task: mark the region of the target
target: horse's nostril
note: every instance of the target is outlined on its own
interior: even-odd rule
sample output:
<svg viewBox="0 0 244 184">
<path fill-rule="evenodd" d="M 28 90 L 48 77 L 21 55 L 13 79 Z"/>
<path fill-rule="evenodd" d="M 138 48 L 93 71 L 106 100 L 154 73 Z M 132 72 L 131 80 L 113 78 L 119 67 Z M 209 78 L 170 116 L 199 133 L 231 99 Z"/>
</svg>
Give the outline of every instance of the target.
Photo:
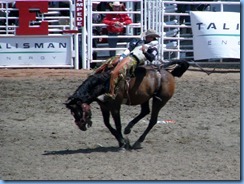
<svg viewBox="0 0 244 184">
<path fill-rule="evenodd" d="M 80 126 L 80 130 L 85 131 L 87 130 L 86 126 L 82 126 L 81 128 Z"/>
</svg>

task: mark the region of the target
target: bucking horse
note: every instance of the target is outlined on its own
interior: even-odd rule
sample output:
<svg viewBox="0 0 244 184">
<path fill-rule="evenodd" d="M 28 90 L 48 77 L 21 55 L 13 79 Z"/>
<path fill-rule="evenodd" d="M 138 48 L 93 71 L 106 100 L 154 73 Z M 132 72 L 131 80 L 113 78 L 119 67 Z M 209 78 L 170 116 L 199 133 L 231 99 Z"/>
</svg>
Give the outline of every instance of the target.
<svg viewBox="0 0 244 184">
<path fill-rule="evenodd" d="M 175 77 L 181 77 L 188 68 L 190 64 L 186 61 L 174 60 L 159 66 L 149 65 L 138 66 L 130 77 L 119 81 L 117 86 L 116 97 L 115 99 L 107 100 L 100 100 L 100 96 L 108 92 L 110 75 L 111 70 L 109 69 L 102 72 L 91 75 L 84 81 L 68 99 L 65 105 L 71 112 L 75 120 L 76 125 L 78 126 L 80 130 L 85 131 L 92 126 L 92 115 L 90 106 L 92 102 L 97 102 L 99 105 L 103 116 L 103 120 L 105 125 L 117 140 L 120 148 L 131 149 L 137 149 L 142 148 L 141 144 L 147 135 L 157 122 L 159 112 L 171 98 L 173 96 L 175 89 Z M 122 129 L 120 113 L 122 103 L 123 104 L 132 106 L 141 105 L 141 112 L 132 120 L 128 124 L 125 128 L 122 134 Z M 137 123 L 148 114 L 151 115 L 147 128 L 133 145 L 130 145 L 129 141 L 123 134 L 129 134 L 134 125 Z M 110 123 L 110 116 L 111 114 L 115 124 L 115 129 Z M 150 109 L 149 100 L 152 99 L 151 111 Z"/>
</svg>

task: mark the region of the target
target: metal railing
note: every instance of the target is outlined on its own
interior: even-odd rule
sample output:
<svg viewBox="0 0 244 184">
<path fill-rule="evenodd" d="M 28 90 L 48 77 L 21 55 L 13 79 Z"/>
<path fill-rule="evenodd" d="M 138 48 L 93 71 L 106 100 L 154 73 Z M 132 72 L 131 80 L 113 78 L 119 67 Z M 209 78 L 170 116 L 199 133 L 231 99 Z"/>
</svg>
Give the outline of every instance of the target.
<svg viewBox="0 0 244 184">
<path fill-rule="evenodd" d="M 118 12 L 114 11 L 96 11 L 92 10 L 92 5 L 94 1 L 92 0 L 87 2 L 87 22 L 88 20 L 87 29 L 87 61 L 88 65 L 93 62 L 103 62 L 109 57 L 108 52 L 112 50 L 114 50 L 118 52 L 122 52 L 126 47 L 127 45 L 128 39 L 133 38 L 141 38 L 140 34 L 143 32 L 143 9 L 141 8 L 143 4 L 143 0 L 120 0 L 120 3 L 124 3 L 127 10 Z M 111 36 L 103 33 L 98 35 L 94 35 L 93 33 L 93 29 L 96 28 L 104 29 L 106 30 L 107 25 L 101 22 L 99 23 L 93 23 L 92 18 L 93 15 L 119 14 L 128 14 L 133 21 L 137 20 L 136 21 L 126 27 L 126 31 L 125 35 Z M 118 43 L 116 48 L 109 48 L 107 42 L 98 43 L 96 48 L 94 47 L 92 43 L 94 39 L 101 39 L 105 40 L 108 38 L 119 38 L 120 41 Z M 140 9 L 135 9 L 134 7 L 135 3 L 139 3 L 139 5 Z M 98 55 L 98 58 L 96 59 L 93 58 L 93 54 L 95 51 Z M 109 1 L 102 0 L 98 2 L 114 2 L 112 1 L 113 0 Z M 137 16 L 137 19 L 135 19 L 135 16 Z"/>
</svg>

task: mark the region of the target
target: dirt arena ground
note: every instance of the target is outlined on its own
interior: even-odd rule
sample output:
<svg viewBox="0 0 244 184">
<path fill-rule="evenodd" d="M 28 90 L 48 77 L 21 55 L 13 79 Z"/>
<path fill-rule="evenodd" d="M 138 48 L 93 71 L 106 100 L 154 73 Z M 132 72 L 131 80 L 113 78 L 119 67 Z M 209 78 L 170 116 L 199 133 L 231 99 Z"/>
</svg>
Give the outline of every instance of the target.
<svg viewBox="0 0 244 184">
<path fill-rule="evenodd" d="M 212 74 L 208 75 L 198 69 L 192 67 L 182 77 L 176 79 L 177 88 L 174 96 L 160 112 L 158 120 L 173 120 L 175 123 L 157 124 L 147 137 L 140 150 L 122 151 L 118 149 L 117 142 L 104 125 L 99 107 L 96 103 L 92 103 L 93 121 L 93 127 L 82 133 L 73 122 L 73 118 L 63 104 L 66 100 L 82 82 L 90 72 L 86 70 L 52 69 L 0 69 L 0 144 L 1 148 L 0 155 L 0 174 L 1 180 L 240 180 L 240 69 L 217 69 Z M 122 106 L 122 116 L 123 128 L 139 111 L 139 107 Z M 136 125 L 129 136 L 128 136 L 132 144 L 147 126 L 149 115 Z M 211 67 L 206 70 L 212 71 Z"/>
</svg>

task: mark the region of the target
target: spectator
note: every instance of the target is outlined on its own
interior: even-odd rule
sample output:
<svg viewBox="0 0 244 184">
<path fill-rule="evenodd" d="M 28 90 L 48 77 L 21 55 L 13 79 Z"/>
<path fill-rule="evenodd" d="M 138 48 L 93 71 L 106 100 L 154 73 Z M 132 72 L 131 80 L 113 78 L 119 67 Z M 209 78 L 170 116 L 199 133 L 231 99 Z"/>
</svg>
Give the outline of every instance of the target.
<svg viewBox="0 0 244 184">
<path fill-rule="evenodd" d="M 108 2 L 100 2 L 97 6 L 97 11 L 113 11 L 113 9 Z M 102 20 L 105 16 L 105 14 L 100 14 Z"/>
<path fill-rule="evenodd" d="M 113 11 L 113 9 L 110 4 L 109 2 L 100 2 L 97 6 L 97 11 L 104 11 L 102 12 L 107 11 Z M 100 31 L 101 31 L 100 33 L 104 35 L 107 35 L 108 33 L 107 28 L 106 26 L 102 26 Z M 107 39 L 105 38 L 100 38 L 100 40 L 98 41 L 103 42 L 107 42 Z M 100 14 L 101 20 L 102 21 L 106 14 L 102 13 Z"/>
<path fill-rule="evenodd" d="M 132 22 L 131 18 L 126 14 L 122 14 L 116 13 L 118 14 L 106 14 L 106 15 L 103 20 L 103 23 L 107 24 L 108 35 L 111 36 L 116 36 L 125 34 L 125 27 L 123 27 L 132 23 Z M 119 3 L 121 2 L 115 1 L 117 2 L 113 2 L 112 7 L 114 12 L 115 11 L 123 11 L 123 4 Z M 108 38 L 108 43 L 110 48 L 116 48 L 119 38 Z M 110 51 L 110 57 L 114 56 L 115 55 L 115 51 Z"/>
</svg>

